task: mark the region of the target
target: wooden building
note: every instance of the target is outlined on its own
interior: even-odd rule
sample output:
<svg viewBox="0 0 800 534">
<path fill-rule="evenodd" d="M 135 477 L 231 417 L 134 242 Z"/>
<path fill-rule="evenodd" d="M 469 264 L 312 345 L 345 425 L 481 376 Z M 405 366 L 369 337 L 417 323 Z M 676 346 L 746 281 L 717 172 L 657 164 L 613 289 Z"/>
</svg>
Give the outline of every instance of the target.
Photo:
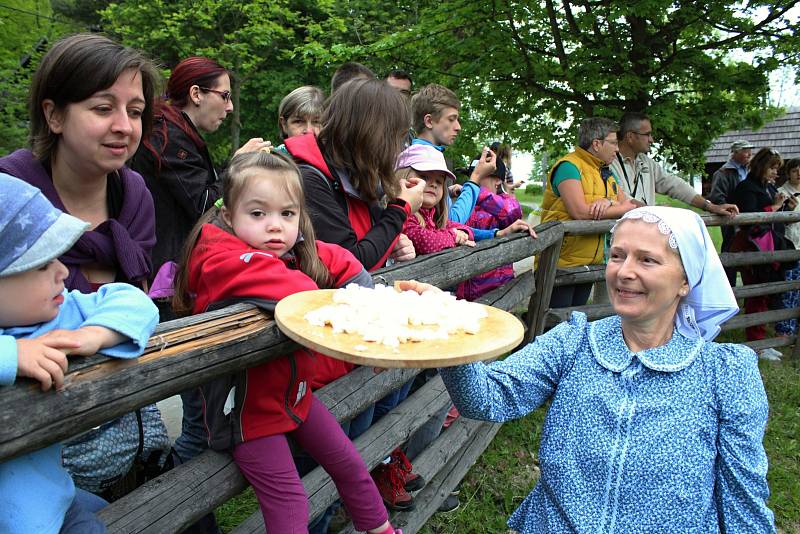
<svg viewBox="0 0 800 534">
<path fill-rule="evenodd" d="M 758 130 L 745 129 L 728 131 L 715 140 L 705 154 L 705 170 L 703 178 L 703 188 L 704 194 L 708 191 L 713 173 L 723 165 L 730 158 L 730 147 L 733 142 L 739 140 L 747 140 L 755 146 L 754 153 L 761 148 L 767 146 L 776 150 L 786 159 L 800 157 L 800 108 L 792 108 L 783 115 L 768 123 Z"/>
</svg>

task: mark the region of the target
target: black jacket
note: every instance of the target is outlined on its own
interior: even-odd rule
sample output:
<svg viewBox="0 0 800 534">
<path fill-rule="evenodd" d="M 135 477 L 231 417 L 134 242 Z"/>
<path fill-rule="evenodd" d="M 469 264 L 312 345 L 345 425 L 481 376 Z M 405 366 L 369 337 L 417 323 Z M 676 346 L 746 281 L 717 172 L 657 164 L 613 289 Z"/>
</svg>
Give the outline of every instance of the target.
<svg viewBox="0 0 800 534">
<path fill-rule="evenodd" d="M 153 266 L 152 277 L 156 274 L 161 265 L 169 260 L 178 261 L 185 240 L 194 225 L 201 216 L 221 195 L 221 185 L 206 146 L 199 147 L 177 126 L 167 120 L 168 141 L 165 148 L 160 133 L 164 119 L 156 119 L 149 142 L 161 155 L 160 168 L 154 154 L 142 143 L 130 163 L 131 167 L 142 175 L 152 195 L 155 207 L 157 241 L 152 253 Z M 188 117 L 183 115 L 190 127 L 195 128 Z"/>
</svg>

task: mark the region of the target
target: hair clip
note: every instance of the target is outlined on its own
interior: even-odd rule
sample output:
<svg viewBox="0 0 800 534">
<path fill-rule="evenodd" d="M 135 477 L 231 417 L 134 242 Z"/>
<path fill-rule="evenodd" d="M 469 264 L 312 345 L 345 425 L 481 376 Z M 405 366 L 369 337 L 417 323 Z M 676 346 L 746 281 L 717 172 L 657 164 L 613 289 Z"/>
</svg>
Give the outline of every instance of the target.
<svg viewBox="0 0 800 534">
<path fill-rule="evenodd" d="M 215 201 L 214 206 L 219 209 L 221 209 L 224 205 L 224 200 L 223 198 L 219 198 L 219 199 Z"/>
</svg>

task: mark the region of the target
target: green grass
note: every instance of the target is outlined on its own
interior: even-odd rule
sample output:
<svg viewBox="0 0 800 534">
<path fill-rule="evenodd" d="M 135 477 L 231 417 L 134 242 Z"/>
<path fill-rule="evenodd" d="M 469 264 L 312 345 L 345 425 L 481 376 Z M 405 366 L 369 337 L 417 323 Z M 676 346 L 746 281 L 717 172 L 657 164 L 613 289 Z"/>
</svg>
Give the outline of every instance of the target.
<svg viewBox="0 0 800 534">
<path fill-rule="evenodd" d="M 223 504 L 215 510 L 215 515 L 218 525 L 223 532 L 227 533 L 231 531 L 249 517 L 253 513 L 259 511 L 259 506 L 252 488 L 248 487 L 244 492 Z"/>
<path fill-rule="evenodd" d="M 526 203 L 535 204 L 540 206 L 543 198 L 543 194 L 532 195 L 525 193 L 524 189 L 520 188 L 514 191 L 516 197 L 518 201 L 522 203 Z"/>
</svg>

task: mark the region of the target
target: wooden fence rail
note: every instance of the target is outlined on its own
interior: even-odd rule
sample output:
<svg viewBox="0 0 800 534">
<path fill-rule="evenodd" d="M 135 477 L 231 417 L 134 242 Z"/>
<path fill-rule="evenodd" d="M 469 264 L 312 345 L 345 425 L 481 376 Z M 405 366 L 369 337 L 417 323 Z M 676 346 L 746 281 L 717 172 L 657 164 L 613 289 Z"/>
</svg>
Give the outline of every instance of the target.
<svg viewBox="0 0 800 534">
<path fill-rule="evenodd" d="M 20 380 L 15 386 L 0 388 L 0 461 L 77 435 L 111 419 L 226 374 L 255 365 L 294 349 L 296 345 L 281 333 L 267 314 L 249 305 L 240 305 L 160 324 L 142 357 L 127 362 L 98 356 L 71 360 L 63 391 L 42 393 L 32 381 Z M 416 279 L 446 288 L 496 267 L 537 255 L 537 270 L 520 276 L 481 299 L 486 304 L 521 313 L 526 326 L 526 342 L 542 332 L 546 325 L 562 319 L 573 309 L 549 310 L 550 296 L 554 285 L 602 280 L 602 266 L 564 271 L 555 269 L 564 233 L 586 234 L 608 232 L 614 221 L 572 221 L 539 225 L 537 240 L 520 234 L 479 243 L 475 248 L 459 247 L 375 272 L 373 280 L 391 285 L 395 280 Z M 100 515 L 112 532 L 177 532 L 243 490 L 248 485 L 228 455 L 209 451 L 148 483 L 103 510 Z M 412 533 L 420 528 L 491 440 L 499 427 L 460 418 L 416 459 L 414 466 L 430 482 L 417 496 L 416 510 L 397 514 L 392 518 Z M 356 446 L 371 468 L 450 401 L 439 379 L 427 383 L 356 440 Z M 395 369 L 376 374 L 365 366 L 316 392 L 340 422 L 349 420 L 372 403 L 411 379 L 419 370 Z M 302 479 L 309 496 L 312 518 L 322 512 L 336 497 L 335 487 L 319 467 Z M 732 220 L 720 217 L 704 217 L 709 225 L 749 224 L 799 221 L 800 213 L 744 214 Z M 773 253 L 723 254 L 723 262 L 734 267 L 800 258 L 800 251 Z M 798 316 L 799 309 L 733 317 L 728 325 L 740 326 Z M 735 289 L 740 297 L 770 294 L 800 288 L 800 282 L 780 282 Z M 264 531 L 260 515 L 256 513 L 234 531 L 239 533 Z M 607 305 L 581 307 L 592 319 L 612 313 Z M 773 340 L 771 346 L 785 346 L 795 342 L 795 337 Z M 24 407 L 25 417 L 20 417 L 20 407 Z"/>
</svg>

